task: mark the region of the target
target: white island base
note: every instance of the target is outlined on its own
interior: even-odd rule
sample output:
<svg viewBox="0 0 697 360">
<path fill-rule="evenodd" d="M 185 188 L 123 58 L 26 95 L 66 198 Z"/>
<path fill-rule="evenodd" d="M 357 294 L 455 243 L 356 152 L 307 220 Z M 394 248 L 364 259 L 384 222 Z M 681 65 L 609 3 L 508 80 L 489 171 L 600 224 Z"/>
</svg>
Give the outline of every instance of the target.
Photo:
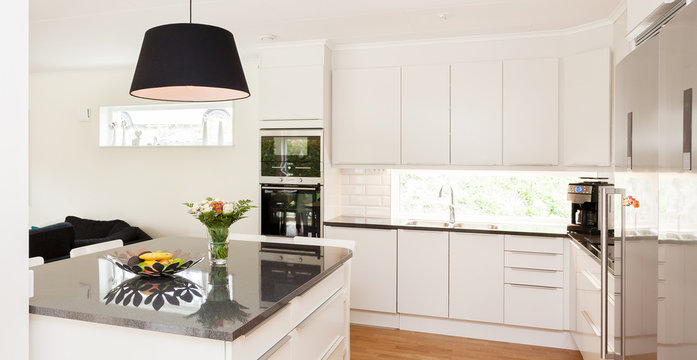
<svg viewBox="0 0 697 360">
<path fill-rule="evenodd" d="M 300 360 L 317 359 L 349 359 L 349 291 L 351 259 L 348 259 L 335 270 L 305 292 L 294 298 L 268 318 L 241 336 L 231 341 L 171 333 L 166 324 L 159 325 L 155 323 L 147 330 L 130 327 L 126 324 L 113 325 L 101 323 L 98 319 L 83 315 L 78 320 L 61 316 L 30 314 L 30 360 L 67 360 L 82 359 L 119 360 L 140 358 L 215 359 L 225 360 L 270 359 L 296 359 Z"/>
</svg>

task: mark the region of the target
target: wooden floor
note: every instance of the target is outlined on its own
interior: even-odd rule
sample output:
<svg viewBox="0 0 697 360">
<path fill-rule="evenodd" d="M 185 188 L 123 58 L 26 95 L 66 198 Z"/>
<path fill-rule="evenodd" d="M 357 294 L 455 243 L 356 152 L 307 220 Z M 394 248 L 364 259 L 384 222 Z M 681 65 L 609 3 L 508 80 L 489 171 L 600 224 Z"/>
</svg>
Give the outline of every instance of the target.
<svg viewBox="0 0 697 360">
<path fill-rule="evenodd" d="M 559 349 L 464 338 L 416 332 L 351 325 L 350 343 L 351 349 L 351 360 L 376 359 L 469 359 L 473 360 L 490 359 L 513 360 L 583 360 L 579 352 Z"/>
</svg>

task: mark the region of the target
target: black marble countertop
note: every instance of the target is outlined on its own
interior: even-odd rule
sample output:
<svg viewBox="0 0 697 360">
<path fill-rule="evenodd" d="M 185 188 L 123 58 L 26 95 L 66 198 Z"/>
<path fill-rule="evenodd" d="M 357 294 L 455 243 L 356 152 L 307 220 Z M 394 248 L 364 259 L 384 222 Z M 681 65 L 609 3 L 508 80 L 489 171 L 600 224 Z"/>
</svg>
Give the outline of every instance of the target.
<svg viewBox="0 0 697 360">
<path fill-rule="evenodd" d="M 347 249 L 324 246 L 322 264 L 318 274 L 302 283 L 290 286 L 284 285 L 284 296 L 275 302 L 262 301 L 261 288 L 262 280 L 260 242 L 231 240 L 227 266 L 215 267 L 209 263 L 207 255 L 207 240 L 202 238 L 170 237 L 151 240 L 112 250 L 54 262 L 34 267 L 34 295 L 29 301 L 29 313 L 177 334 L 220 340 L 231 341 L 247 333 L 286 305 L 294 298 L 305 292 L 337 269 L 352 256 L 352 252 Z M 191 258 L 205 257 L 202 262 L 170 278 L 155 278 L 139 277 L 121 270 L 106 259 L 106 255 L 141 249 L 173 251 L 180 249 Z M 326 256 L 330 252 L 334 255 Z"/>
<path fill-rule="evenodd" d="M 352 217 L 342 216 L 323 222 L 328 226 L 385 229 L 421 230 L 432 231 L 448 231 L 476 233 L 503 234 L 537 236 L 562 237 L 567 235 L 566 225 L 538 225 L 516 224 L 498 224 L 458 222 L 455 226 L 450 226 L 446 221 L 442 222 L 436 221 L 417 221 L 417 223 L 411 224 L 415 220 L 403 219 L 386 218 Z"/>
</svg>

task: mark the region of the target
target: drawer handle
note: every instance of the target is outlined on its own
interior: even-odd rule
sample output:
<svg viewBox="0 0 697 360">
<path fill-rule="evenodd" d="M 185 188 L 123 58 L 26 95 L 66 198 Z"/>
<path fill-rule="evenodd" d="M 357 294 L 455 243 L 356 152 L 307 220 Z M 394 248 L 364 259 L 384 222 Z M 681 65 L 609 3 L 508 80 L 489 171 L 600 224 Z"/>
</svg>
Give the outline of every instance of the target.
<svg viewBox="0 0 697 360">
<path fill-rule="evenodd" d="M 259 356 L 258 360 L 266 360 L 270 358 L 272 356 L 295 335 L 293 333 L 292 331 L 289 335 L 287 335 L 279 341 L 270 349 L 260 357 Z"/>
<path fill-rule="evenodd" d="M 599 280 L 589 272 L 586 270 L 582 270 L 581 272 L 597 290 L 600 290 L 601 289 L 601 285 Z"/>
<path fill-rule="evenodd" d="M 329 306 L 329 304 L 337 298 L 345 294 L 346 290 L 345 288 L 340 289 L 311 313 L 299 324 L 297 325 L 296 329 L 300 330 L 304 327 L 316 317 L 320 314 L 322 310 Z"/>
<path fill-rule="evenodd" d="M 535 272 L 553 273 L 557 273 L 562 271 L 556 270 L 542 269 L 526 268 L 512 267 L 508 267 L 508 269 L 516 271 L 526 272 L 530 271 Z"/>
<path fill-rule="evenodd" d="M 559 287 L 547 286 L 533 285 L 521 284 L 517 284 L 509 283 L 507 284 L 514 287 L 531 288 L 546 290 L 556 290 L 560 289 Z"/>
<path fill-rule="evenodd" d="M 508 250 L 507 250 L 505 251 L 507 252 L 517 254 L 531 255 L 535 255 L 554 256 L 561 256 L 561 254 L 545 252 L 531 251 Z"/>
<path fill-rule="evenodd" d="M 595 324 L 592 320 L 589 314 L 584 310 L 582 310 L 581 313 L 585 319 L 591 327 L 596 336 L 600 336 L 600 330 Z"/>
<path fill-rule="evenodd" d="M 329 349 L 321 358 L 322 360 L 326 360 L 327 359 L 342 345 L 344 340 L 344 336 L 340 336 L 336 337 Z"/>
</svg>

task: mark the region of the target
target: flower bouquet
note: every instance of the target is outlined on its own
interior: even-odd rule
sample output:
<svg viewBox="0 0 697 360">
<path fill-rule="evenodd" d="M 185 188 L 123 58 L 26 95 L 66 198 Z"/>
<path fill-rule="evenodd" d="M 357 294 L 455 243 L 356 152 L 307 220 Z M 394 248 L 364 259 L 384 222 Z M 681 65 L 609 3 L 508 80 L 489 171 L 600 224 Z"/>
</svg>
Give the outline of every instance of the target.
<svg viewBox="0 0 697 360">
<path fill-rule="evenodd" d="M 189 209 L 189 213 L 206 226 L 209 237 L 209 243 L 210 259 L 212 263 L 221 264 L 225 264 L 228 256 L 228 241 L 229 227 L 234 223 L 244 218 L 246 213 L 253 207 L 250 200 L 240 200 L 236 202 L 228 202 L 208 197 L 206 200 L 195 203 L 184 203 Z"/>
</svg>

